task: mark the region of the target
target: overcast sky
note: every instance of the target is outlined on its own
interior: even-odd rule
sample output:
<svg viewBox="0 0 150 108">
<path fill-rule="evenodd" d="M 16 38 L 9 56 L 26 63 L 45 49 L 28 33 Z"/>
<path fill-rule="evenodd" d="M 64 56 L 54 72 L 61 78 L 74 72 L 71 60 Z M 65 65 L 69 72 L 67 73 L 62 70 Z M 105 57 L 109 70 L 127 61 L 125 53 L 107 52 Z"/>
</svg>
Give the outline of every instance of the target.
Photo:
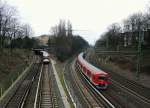
<svg viewBox="0 0 150 108">
<path fill-rule="evenodd" d="M 79 34 L 83 36 L 90 44 L 94 44 L 96 40 L 101 36 L 99 35 L 106 31 L 107 27 L 111 24 L 116 22 L 120 22 L 128 16 L 135 12 L 141 11 L 145 10 L 149 0 L 7 0 L 9 3 L 17 7 L 20 15 L 23 21 L 28 23 L 32 26 L 35 33 L 35 36 L 38 36 L 42 34 L 49 34 L 50 32 L 50 28 L 58 23 L 60 19 L 64 19 L 68 20 L 72 23 L 73 27 L 74 30 L 80 30 L 78 31 L 74 31 L 74 35 L 75 34 Z"/>
</svg>

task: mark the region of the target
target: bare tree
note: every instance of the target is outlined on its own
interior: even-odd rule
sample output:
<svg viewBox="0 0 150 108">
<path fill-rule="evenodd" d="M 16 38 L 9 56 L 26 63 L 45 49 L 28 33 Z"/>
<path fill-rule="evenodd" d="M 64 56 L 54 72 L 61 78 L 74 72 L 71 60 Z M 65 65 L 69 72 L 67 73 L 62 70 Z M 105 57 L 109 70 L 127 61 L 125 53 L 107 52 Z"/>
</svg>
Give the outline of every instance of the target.
<svg viewBox="0 0 150 108">
<path fill-rule="evenodd" d="M 67 26 L 67 36 L 72 36 L 73 35 L 72 32 L 72 23 L 71 25 L 70 21 L 68 21 Z"/>
<path fill-rule="evenodd" d="M 88 43 L 83 39 L 79 36 L 73 36 L 72 31 L 72 26 L 69 20 L 66 25 L 66 22 L 64 20 L 60 20 L 59 24 L 53 27 L 52 28 L 51 30 L 53 35 L 55 36 L 51 36 L 51 39 L 50 37 L 48 43 L 50 47 L 54 44 L 53 43 L 55 44 L 55 53 L 58 58 L 63 61 L 70 57 L 73 54 L 78 50 L 84 48 L 82 47 L 88 46 Z"/>
<path fill-rule="evenodd" d="M 139 31 L 142 31 L 148 27 L 146 27 L 147 19 L 143 13 L 137 12 L 139 13 L 135 13 L 128 17 L 129 18 L 125 20 L 124 23 L 124 32 L 126 33 L 125 38 L 127 45 L 132 45 L 132 44 L 136 45 L 137 43 L 137 39 L 139 35 Z"/>
<path fill-rule="evenodd" d="M 65 20 L 60 20 L 58 27 L 58 36 L 66 37 L 66 25 Z"/>
<path fill-rule="evenodd" d="M 8 30 L 11 30 L 11 25 L 12 21 L 11 23 L 12 19 L 14 19 L 16 16 L 16 12 L 17 12 L 15 8 L 10 6 L 6 4 L 1 4 L 0 7 L 0 48 L 3 48 L 5 40 L 7 36 L 6 34 L 10 31 Z"/>
<path fill-rule="evenodd" d="M 24 31 L 24 36 L 26 37 L 30 37 L 34 34 L 32 29 L 30 25 L 28 24 L 24 24 L 22 27 L 23 33 Z"/>
<path fill-rule="evenodd" d="M 52 32 L 52 35 L 57 37 L 58 33 L 58 28 L 59 27 L 55 26 L 51 28 L 50 32 Z"/>
<path fill-rule="evenodd" d="M 115 23 L 111 25 L 108 27 L 108 32 L 106 33 L 107 37 L 107 46 L 108 48 L 108 44 L 112 46 L 116 46 L 117 47 L 118 46 L 120 31 L 121 33 L 121 28 L 119 24 L 117 23 Z"/>
<path fill-rule="evenodd" d="M 51 28 L 51 31 L 53 35 L 57 37 L 57 36 L 60 37 L 66 37 L 67 33 L 65 20 L 60 20 L 59 24 Z"/>
</svg>

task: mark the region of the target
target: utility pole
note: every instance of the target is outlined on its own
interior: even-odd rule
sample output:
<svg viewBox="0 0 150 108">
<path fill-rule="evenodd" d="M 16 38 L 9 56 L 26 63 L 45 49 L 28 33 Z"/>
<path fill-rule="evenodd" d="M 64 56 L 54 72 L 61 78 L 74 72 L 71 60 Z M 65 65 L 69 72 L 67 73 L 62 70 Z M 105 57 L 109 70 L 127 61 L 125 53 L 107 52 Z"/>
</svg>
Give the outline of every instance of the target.
<svg viewBox="0 0 150 108">
<path fill-rule="evenodd" d="M 139 76 L 141 69 L 141 61 L 142 49 L 141 44 L 142 46 L 142 36 L 144 36 L 144 33 L 141 29 L 139 24 L 138 33 L 139 31 L 138 41 L 138 45 L 137 58 L 137 64 L 136 75 L 136 79 L 139 80 Z"/>
</svg>

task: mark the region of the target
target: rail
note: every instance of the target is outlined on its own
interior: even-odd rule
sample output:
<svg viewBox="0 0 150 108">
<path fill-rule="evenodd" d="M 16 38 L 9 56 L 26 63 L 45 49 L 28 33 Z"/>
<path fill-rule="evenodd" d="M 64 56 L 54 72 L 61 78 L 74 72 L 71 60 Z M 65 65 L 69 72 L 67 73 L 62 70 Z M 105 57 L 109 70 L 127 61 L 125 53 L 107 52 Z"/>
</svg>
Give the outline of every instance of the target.
<svg viewBox="0 0 150 108">
<path fill-rule="evenodd" d="M 10 99 L 9 97 L 7 101 L 3 106 L 3 108 L 18 108 L 23 107 L 25 101 L 27 96 L 28 92 L 30 89 L 32 85 L 32 77 L 34 77 L 36 75 L 38 67 L 38 64 L 35 64 L 28 73 L 28 74 L 19 85 L 15 91 L 12 91 L 13 96 L 12 94 L 10 97 Z"/>
<path fill-rule="evenodd" d="M 150 100 L 141 95 L 140 95 L 134 91 L 122 85 L 116 81 L 112 80 L 111 79 L 112 84 L 122 90 L 124 93 L 129 94 L 129 97 L 131 94 L 132 98 L 135 98 L 133 99 L 138 101 L 139 104 L 141 101 L 142 106 L 143 106 L 147 107 L 145 106 L 150 107 Z"/>
<path fill-rule="evenodd" d="M 37 104 L 38 98 L 39 90 L 41 79 L 43 67 L 43 65 L 42 63 L 40 74 L 37 87 L 35 99 L 34 104 L 34 108 L 37 108 Z"/>
<path fill-rule="evenodd" d="M 42 108 L 40 107 L 44 108 L 42 107 L 46 108 L 44 107 L 58 108 L 59 106 L 57 102 L 57 100 L 55 92 L 53 86 L 53 82 L 52 73 L 50 68 L 50 64 L 43 64 L 41 70 L 38 82 L 37 90 L 36 91 L 36 95 L 34 103 L 34 108 Z"/>
</svg>

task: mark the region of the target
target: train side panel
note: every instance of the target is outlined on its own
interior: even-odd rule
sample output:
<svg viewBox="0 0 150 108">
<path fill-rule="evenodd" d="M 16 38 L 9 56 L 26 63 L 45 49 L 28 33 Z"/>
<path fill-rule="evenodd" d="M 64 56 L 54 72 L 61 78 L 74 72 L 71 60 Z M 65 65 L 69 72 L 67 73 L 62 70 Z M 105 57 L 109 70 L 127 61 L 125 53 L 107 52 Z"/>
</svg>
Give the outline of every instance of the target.
<svg viewBox="0 0 150 108">
<path fill-rule="evenodd" d="M 108 85 L 109 81 L 107 80 L 109 80 L 108 76 L 109 77 L 107 73 L 101 70 L 95 69 L 95 72 L 92 65 L 92 70 L 90 67 L 82 57 L 81 59 L 81 54 L 79 57 L 78 55 L 77 62 L 81 69 L 84 75 L 86 75 L 86 76 L 91 82 L 92 83 L 98 88 L 101 89 L 106 89 Z"/>
</svg>

